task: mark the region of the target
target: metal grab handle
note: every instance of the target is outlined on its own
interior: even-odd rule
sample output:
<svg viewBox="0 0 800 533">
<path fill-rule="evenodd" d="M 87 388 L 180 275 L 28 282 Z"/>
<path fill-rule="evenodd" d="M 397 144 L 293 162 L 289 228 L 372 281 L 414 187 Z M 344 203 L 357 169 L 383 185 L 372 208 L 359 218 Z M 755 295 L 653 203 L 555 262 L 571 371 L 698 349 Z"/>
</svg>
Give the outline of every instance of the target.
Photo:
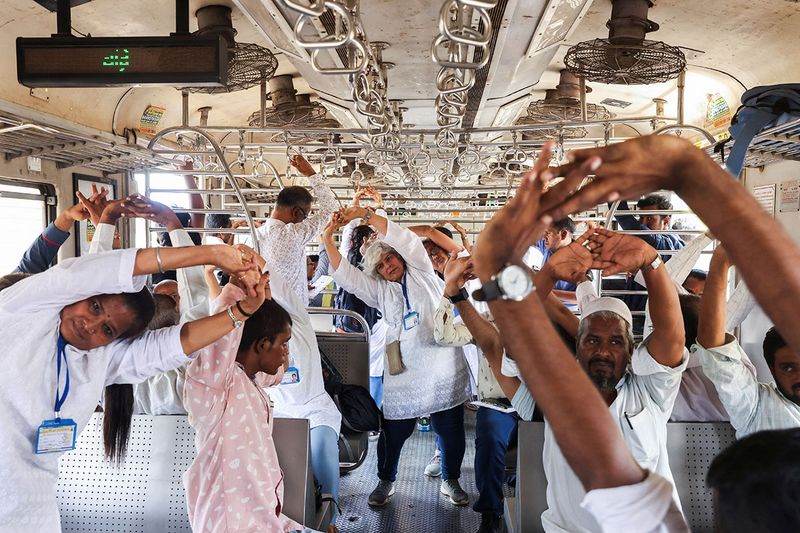
<svg viewBox="0 0 800 533">
<path fill-rule="evenodd" d="M 312 52 L 312 67 L 321 74 L 328 75 L 357 74 L 362 71 L 368 65 L 368 60 L 367 51 L 365 45 L 358 40 L 352 40 L 347 43 L 346 47 L 353 47 L 360 55 L 358 64 L 352 67 L 321 67 L 318 63 L 318 56 L 322 49 L 314 49 Z"/>
<path fill-rule="evenodd" d="M 458 11 L 470 6 L 463 6 L 459 0 L 450 0 L 443 4 L 440 10 L 439 25 L 440 34 L 449 40 L 457 43 L 479 47 L 484 47 L 488 45 L 491 39 L 492 29 L 492 23 L 487 11 L 484 9 L 474 9 L 484 26 L 484 32 L 482 33 L 472 28 L 469 21 L 465 22 L 458 29 L 450 28 L 449 22 L 451 22 L 449 15 L 450 11 L 454 6 Z"/>
<path fill-rule="evenodd" d="M 340 309 L 336 309 L 320 307 L 307 307 L 308 315 L 328 315 L 337 316 L 335 315 L 347 316 L 356 319 L 360 324 L 364 332 L 363 334 L 368 342 L 370 341 L 371 330 L 365 318 L 361 315 L 352 311 Z"/>
<path fill-rule="evenodd" d="M 448 52 L 450 58 L 446 59 L 440 57 L 440 47 L 448 43 L 447 37 L 443 35 L 438 35 L 431 44 L 430 52 L 431 58 L 439 67 L 446 68 L 476 70 L 487 65 L 489 60 L 489 55 L 484 53 L 480 62 L 468 61 L 461 58 L 469 55 L 467 52 L 455 54 Z"/>
</svg>

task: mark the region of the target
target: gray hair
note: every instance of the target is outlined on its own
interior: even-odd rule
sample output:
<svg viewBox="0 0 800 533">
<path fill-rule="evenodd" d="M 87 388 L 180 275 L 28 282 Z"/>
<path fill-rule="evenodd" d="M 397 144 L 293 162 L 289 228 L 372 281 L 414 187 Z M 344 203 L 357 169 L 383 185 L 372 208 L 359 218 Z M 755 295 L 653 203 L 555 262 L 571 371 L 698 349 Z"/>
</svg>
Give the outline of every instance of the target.
<svg viewBox="0 0 800 533">
<path fill-rule="evenodd" d="M 368 245 L 363 251 L 363 269 L 366 274 L 372 277 L 380 278 L 380 276 L 377 272 L 377 267 L 384 255 L 391 253 L 395 254 L 402 259 L 402 257 L 395 249 L 384 242 L 379 240 L 376 240 Z"/>
<path fill-rule="evenodd" d="M 598 311 L 580 319 L 577 335 L 575 339 L 576 343 L 576 348 L 580 345 L 582 338 L 586 335 L 588 328 L 590 318 L 613 319 L 617 319 L 625 325 L 625 335 L 628 348 L 628 352 L 632 354 L 635 344 L 632 325 L 621 316 L 615 312 L 605 310 L 607 311 Z"/>
</svg>

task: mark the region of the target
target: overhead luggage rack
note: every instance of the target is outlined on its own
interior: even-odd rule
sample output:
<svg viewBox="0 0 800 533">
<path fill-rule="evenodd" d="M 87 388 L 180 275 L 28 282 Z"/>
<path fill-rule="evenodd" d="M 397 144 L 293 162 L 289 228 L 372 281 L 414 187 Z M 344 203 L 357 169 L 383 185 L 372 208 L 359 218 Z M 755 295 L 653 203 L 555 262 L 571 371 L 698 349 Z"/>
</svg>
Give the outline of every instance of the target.
<svg viewBox="0 0 800 533">
<path fill-rule="evenodd" d="M 126 143 L 125 139 L 98 131 L 95 135 L 74 131 L 51 125 L 43 120 L 32 120 L 10 113 L 0 111 L 0 150 L 7 160 L 23 157 L 34 156 L 42 159 L 55 161 L 58 168 L 64 168 L 80 166 L 99 170 L 105 173 L 118 173 L 173 163 L 171 159 L 158 155 L 151 151 L 139 146 Z"/>
<path fill-rule="evenodd" d="M 757 135 L 753 140 L 748 150 L 744 165 L 751 168 L 764 166 L 773 163 L 784 160 L 800 161 L 800 117 L 785 124 L 768 129 Z M 705 149 L 709 156 L 722 164 L 723 152 L 726 158 L 736 140 L 726 143 L 723 149 L 719 147 L 727 141 L 722 141 Z"/>
</svg>

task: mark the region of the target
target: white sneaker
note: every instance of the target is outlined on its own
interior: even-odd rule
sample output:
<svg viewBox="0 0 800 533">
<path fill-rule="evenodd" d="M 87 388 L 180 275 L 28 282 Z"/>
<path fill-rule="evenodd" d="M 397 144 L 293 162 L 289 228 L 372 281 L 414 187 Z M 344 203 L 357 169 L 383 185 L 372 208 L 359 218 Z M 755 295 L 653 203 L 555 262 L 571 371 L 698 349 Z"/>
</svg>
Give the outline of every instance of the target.
<svg viewBox="0 0 800 533">
<path fill-rule="evenodd" d="M 459 506 L 464 506 L 469 504 L 469 497 L 465 491 L 461 487 L 458 480 L 443 480 L 441 484 L 440 491 L 443 494 L 448 497 L 449 501 L 453 504 Z"/>
<path fill-rule="evenodd" d="M 442 474 L 441 461 L 441 452 L 437 449 L 435 454 L 429 463 L 424 470 L 424 474 L 429 477 L 438 477 Z"/>
</svg>

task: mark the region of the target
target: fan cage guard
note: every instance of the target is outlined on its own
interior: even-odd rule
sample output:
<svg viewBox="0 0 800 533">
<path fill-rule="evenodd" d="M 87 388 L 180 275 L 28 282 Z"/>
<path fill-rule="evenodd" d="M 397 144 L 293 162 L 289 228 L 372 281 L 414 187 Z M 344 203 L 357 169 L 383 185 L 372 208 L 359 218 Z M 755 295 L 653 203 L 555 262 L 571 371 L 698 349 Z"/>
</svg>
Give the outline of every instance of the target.
<svg viewBox="0 0 800 533">
<path fill-rule="evenodd" d="M 316 101 L 309 103 L 294 103 L 290 105 L 284 105 L 277 107 L 268 107 L 265 111 L 265 127 L 324 127 L 323 125 L 328 123 L 330 119 L 326 119 L 327 109 Z M 260 118 L 260 109 L 251 114 L 248 119 L 248 124 L 253 127 L 258 127 L 261 125 Z"/>
<path fill-rule="evenodd" d="M 232 56 L 228 66 L 228 83 L 222 87 L 190 87 L 189 91 L 195 93 L 220 94 L 234 92 L 247 89 L 260 84 L 262 80 L 269 80 L 275 73 L 278 66 L 278 60 L 270 50 L 253 43 L 235 43 Z"/>
<path fill-rule="evenodd" d="M 576 44 L 569 49 L 564 59 L 565 65 L 568 71 L 589 81 L 610 84 L 640 85 L 665 82 L 678 76 L 686 68 L 686 58 L 679 48 L 668 45 L 662 42 L 645 40 L 639 45 L 625 44 L 613 44 L 607 39 L 595 39 Z"/>
</svg>

